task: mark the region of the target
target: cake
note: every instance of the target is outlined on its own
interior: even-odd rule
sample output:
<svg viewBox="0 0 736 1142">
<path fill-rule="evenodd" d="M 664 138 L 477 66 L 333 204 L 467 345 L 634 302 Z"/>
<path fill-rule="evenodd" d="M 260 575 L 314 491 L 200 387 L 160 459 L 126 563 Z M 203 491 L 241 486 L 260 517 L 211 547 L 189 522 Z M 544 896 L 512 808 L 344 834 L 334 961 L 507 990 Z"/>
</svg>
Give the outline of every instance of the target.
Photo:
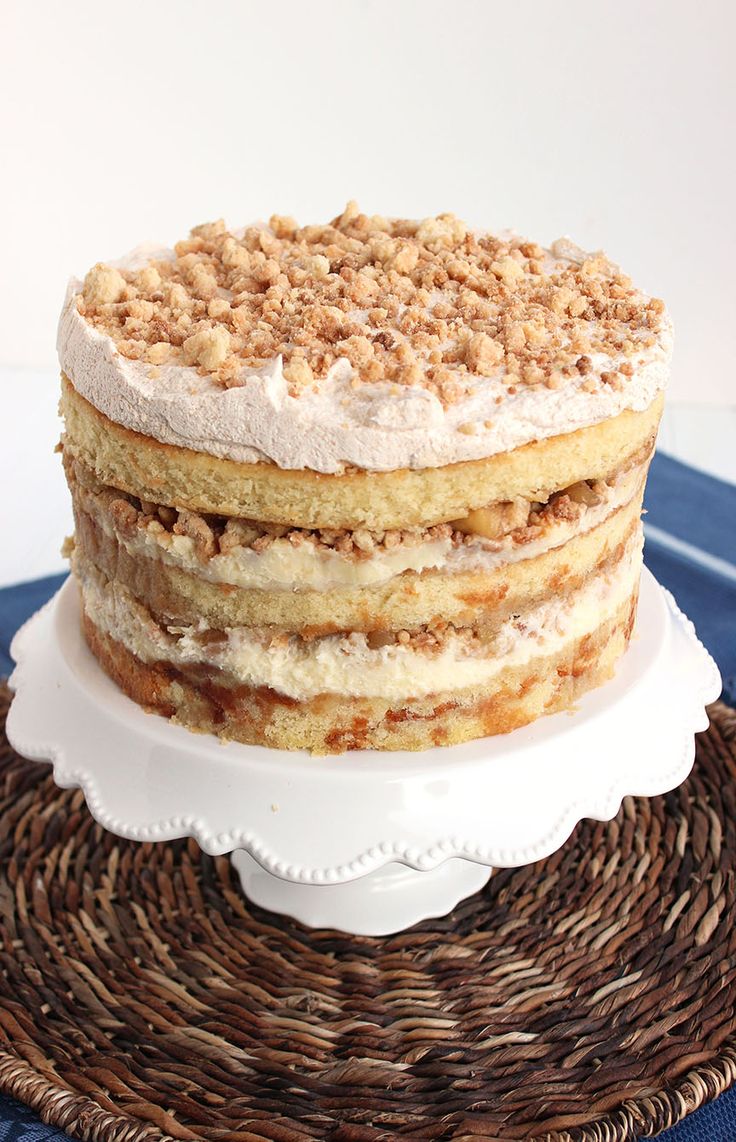
<svg viewBox="0 0 736 1142">
<path fill-rule="evenodd" d="M 513 730 L 546 714 L 571 709 L 581 694 L 609 680 L 633 633 L 642 557 L 641 501 L 661 411 L 671 352 L 671 326 L 663 303 L 639 291 L 616 265 L 561 238 L 548 249 L 514 235 L 473 231 L 450 213 L 418 221 L 366 216 L 352 203 L 329 224 L 302 226 L 286 216 L 231 232 L 222 221 L 198 226 L 172 249 L 143 246 L 118 263 L 98 264 L 69 287 L 59 326 L 63 461 L 74 505 L 75 534 L 68 544 L 87 643 L 105 671 L 138 704 L 191 728 L 247 743 L 327 754 L 365 748 L 420 750 Z"/>
</svg>

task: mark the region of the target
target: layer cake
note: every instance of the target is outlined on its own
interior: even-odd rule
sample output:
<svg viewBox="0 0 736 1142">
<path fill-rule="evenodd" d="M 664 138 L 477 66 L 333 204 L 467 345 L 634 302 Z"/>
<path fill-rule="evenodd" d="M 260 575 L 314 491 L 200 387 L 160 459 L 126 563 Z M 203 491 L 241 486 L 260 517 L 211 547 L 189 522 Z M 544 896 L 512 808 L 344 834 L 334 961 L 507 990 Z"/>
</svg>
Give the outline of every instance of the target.
<svg viewBox="0 0 736 1142">
<path fill-rule="evenodd" d="M 420 221 L 366 216 L 352 203 L 329 224 L 302 226 L 283 216 L 236 232 L 219 222 L 199 226 L 172 250 L 143 246 L 118 264 L 99 264 L 69 288 L 60 323 L 64 464 L 74 504 L 75 535 L 68 548 L 81 592 L 85 637 L 104 669 L 137 703 L 194 729 L 277 748 L 336 753 L 351 749 L 423 749 L 507 731 L 574 704 L 579 695 L 609 679 L 632 634 L 641 565 L 641 504 L 669 369 L 672 329 L 662 302 L 644 295 L 609 259 L 559 239 L 548 250 L 516 236 L 473 231 L 449 213 Z"/>
</svg>

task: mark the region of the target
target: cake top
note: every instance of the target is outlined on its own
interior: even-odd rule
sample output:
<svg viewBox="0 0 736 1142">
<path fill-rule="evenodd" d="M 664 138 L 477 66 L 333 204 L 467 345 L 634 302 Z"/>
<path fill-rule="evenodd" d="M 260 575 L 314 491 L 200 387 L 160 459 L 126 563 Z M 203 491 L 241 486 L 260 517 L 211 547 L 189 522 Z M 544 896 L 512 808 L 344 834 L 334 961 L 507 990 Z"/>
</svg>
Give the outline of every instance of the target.
<svg viewBox="0 0 736 1142">
<path fill-rule="evenodd" d="M 291 395 L 321 383 L 338 360 L 347 358 L 357 382 L 385 381 L 428 388 L 446 405 L 460 400 L 476 377 L 503 372 L 509 384 L 563 386 L 567 377 L 590 374 L 590 354 L 621 355 L 621 368 L 588 381 L 616 385 L 633 370 L 626 360 L 639 349 L 653 346 L 662 328 L 663 302 L 643 296 L 603 254 L 589 255 L 562 239 L 549 251 L 519 238 L 474 233 L 450 213 L 419 222 L 366 216 L 351 203 L 329 224 L 298 227 L 294 219 L 275 216 L 267 224 L 232 234 L 221 220 L 196 227 L 174 249 L 173 257 L 153 258 L 137 269 L 124 270 L 99 264 L 86 275 L 78 308 L 87 321 L 113 338 L 122 356 L 156 365 L 177 362 L 197 367 L 227 388 L 247 383 L 248 372 L 281 355 Z"/>
<path fill-rule="evenodd" d="M 420 467 L 474 458 L 614 415 L 623 407 L 645 407 L 663 384 L 670 350 L 670 325 L 663 303 L 640 292 L 603 254 L 588 254 L 564 238 L 547 249 L 521 238 L 473 231 L 451 213 L 418 221 L 367 216 L 353 202 L 329 224 L 299 227 L 293 219 L 277 216 L 241 231 L 229 231 L 222 221 L 198 226 L 172 250 L 144 250 L 118 264 L 98 264 L 71 291 L 59 333 L 61 364 L 77 388 L 109 416 L 157 438 L 238 459 L 271 459 L 282 466 L 337 471 L 347 463 L 369 468 Z M 301 417 L 298 435 L 317 430 L 318 450 L 286 436 Z M 218 414 L 216 395 L 235 390 L 243 395 L 226 403 L 228 426 Z M 153 415 L 163 402 L 171 414 L 173 399 L 184 433 L 171 427 L 172 416 Z M 115 363 L 119 390 L 116 402 L 110 364 Z"/>
</svg>

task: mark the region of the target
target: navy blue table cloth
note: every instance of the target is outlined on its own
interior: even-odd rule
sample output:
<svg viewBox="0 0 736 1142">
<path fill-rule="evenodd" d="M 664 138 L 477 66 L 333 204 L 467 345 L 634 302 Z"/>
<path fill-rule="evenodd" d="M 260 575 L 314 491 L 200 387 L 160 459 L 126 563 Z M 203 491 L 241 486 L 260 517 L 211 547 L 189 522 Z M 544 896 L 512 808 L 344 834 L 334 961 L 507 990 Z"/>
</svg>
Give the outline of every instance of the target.
<svg viewBox="0 0 736 1142">
<path fill-rule="evenodd" d="M 694 621 L 700 638 L 717 662 L 724 680 L 724 699 L 736 705 L 736 488 L 686 466 L 662 454 L 657 454 L 652 464 L 645 502 L 645 561 L 660 582 L 671 590 L 682 610 Z M 10 672 L 9 644 L 14 632 L 63 583 L 63 574 L 0 590 L 0 675 Z M 660 1136 L 660 1142 L 736 1142 L 736 1087 Z M 42 1124 L 28 1109 L 0 1095 L 0 1142 L 22 1139 L 26 1142 L 46 1142 L 67 1137 L 60 1131 Z"/>
</svg>

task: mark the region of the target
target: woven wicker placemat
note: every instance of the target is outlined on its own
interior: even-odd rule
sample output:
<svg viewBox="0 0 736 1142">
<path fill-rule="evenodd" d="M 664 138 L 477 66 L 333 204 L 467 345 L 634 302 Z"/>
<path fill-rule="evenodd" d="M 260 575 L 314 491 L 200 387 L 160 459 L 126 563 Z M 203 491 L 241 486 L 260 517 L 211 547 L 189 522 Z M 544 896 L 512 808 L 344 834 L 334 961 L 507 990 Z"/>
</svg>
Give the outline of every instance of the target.
<svg viewBox="0 0 736 1142">
<path fill-rule="evenodd" d="M 484 891 L 461 904 L 450 916 L 380 940 L 307 929 L 248 905 L 227 858 L 210 859 L 192 842 L 138 844 L 117 839 L 93 823 L 80 792 L 55 788 L 47 765 L 28 763 L 0 744 L 0 1087 L 76 1138 L 140 1142 L 167 1138 L 273 1142 L 499 1139 L 621 1140 L 653 1135 L 729 1086 L 736 1077 L 736 711 L 716 704 L 710 730 L 699 738 L 697 764 L 687 784 L 666 797 L 627 800 L 613 823 L 584 822 L 561 851 L 537 865 L 495 873 Z"/>
</svg>

